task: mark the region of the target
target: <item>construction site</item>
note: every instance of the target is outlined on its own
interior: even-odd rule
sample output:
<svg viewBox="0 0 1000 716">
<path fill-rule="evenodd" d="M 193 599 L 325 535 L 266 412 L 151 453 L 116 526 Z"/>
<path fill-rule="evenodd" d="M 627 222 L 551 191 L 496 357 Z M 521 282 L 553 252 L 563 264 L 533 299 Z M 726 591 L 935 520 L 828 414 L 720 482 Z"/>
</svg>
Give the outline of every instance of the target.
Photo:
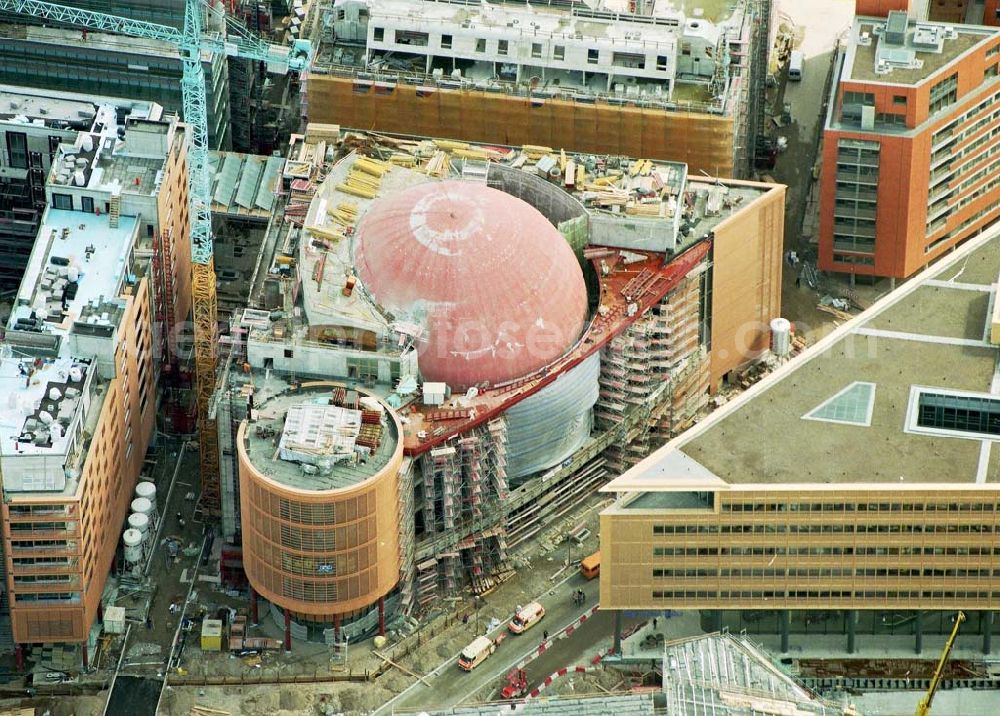
<svg viewBox="0 0 1000 716">
<path fill-rule="evenodd" d="M 465 141 L 507 145 L 537 144 L 562 146 L 569 150 L 678 161 L 711 176 L 747 178 L 753 170 L 764 123 L 764 101 L 769 49 L 774 39 L 772 0 L 712 0 L 695 4 L 625 0 L 574 0 L 570 2 L 498 3 L 326 0 L 317 4 L 306 28 L 318 51 L 309 77 L 303 114 L 310 121 L 420 136 L 447 136 Z"/>
<path fill-rule="evenodd" d="M 326 597 L 327 624 L 351 639 L 422 613 L 441 598 L 467 586 L 482 594 L 513 575 L 511 556 L 550 523 L 573 513 L 613 471 L 620 471 L 698 419 L 722 384 L 769 354 L 768 322 L 778 315 L 783 187 L 689 177 L 684 164 L 568 153 L 543 147 L 487 148 L 450 140 L 413 140 L 312 125 L 295 138 L 282 172 L 284 221 L 264 241 L 248 309 L 235 313 L 222 345 L 227 355 L 213 405 L 219 430 L 222 518 L 227 560 L 251 564 L 245 518 L 246 466 L 239 460 L 247 416 L 276 379 L 292 391 L 315 380 L 335 380 L 349 392 L 370 391 L 400 420 L 403 461 L 394 475 L 398 579 L 366 604 L 338 608 L 339 597 Z M 731 280 L 754 263 L 755 278 L 744 283 Z M 248 567 L 249 586 L 260 594 L 277 592 L 259 587 Z M 274 513 L 275 526 L 303 521 Z M 275 543 L 298 551 L 300 542 L 282 539 Z M 297 613 L 283 625 L 291 635 Z M 756 325 L 749 338 L 734 333 Z M 713 353 L 710 344 L 733 349 Z"/>
</svg>

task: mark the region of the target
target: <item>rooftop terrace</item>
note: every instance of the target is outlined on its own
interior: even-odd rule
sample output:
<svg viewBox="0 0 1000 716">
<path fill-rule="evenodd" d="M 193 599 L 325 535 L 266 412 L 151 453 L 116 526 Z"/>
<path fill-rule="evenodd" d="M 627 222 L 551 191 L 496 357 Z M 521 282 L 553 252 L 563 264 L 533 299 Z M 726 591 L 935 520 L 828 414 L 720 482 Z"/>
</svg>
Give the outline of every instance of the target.
<svg viewBox="0 0 1000 716">
<path fill-rule="evenodd" d="M 989 342 L 990 321 L 1000 266 L 1000 229 L 965 245 L 944 263 L 919 275 L 693 428 L 609 484 L 605 491 L 646 492 L 770 485 L 790 488 L 841 489 L 850 485 L 917 489 L 928 486 L 997 486 L 1000 457 L 993 415 L 1000 410 L 1000 350 Z M 921 387 L 942 398 L 920 397 Z M 936 400 L 945 408 L 935 414 Z M 975 406 L 964 399 L 973 393 Z"/>
</svg>

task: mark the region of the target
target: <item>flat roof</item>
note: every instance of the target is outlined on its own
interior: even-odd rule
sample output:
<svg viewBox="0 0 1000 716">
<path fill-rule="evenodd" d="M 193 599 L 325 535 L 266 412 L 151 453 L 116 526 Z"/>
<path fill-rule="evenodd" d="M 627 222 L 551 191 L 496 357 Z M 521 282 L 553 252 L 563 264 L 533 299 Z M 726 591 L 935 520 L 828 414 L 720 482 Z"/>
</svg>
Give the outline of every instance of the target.
<svg viewBox="0 0 1000 716">
<path fill-rule="evenodd" d="M 45 410 L 58 422 L 69 425 L 80 408 L 84 384 L 90 380 L 92 355 L 74 355 L 73 343 L 69 338 L 74 322 L 83 321 L 93 330 L 116 327 L 125 303 L 118 294 L 125 277 L 130 250 L 136 238 L 138 225 L 135 217 L 121 216 L 117 228 L 110 227 L 108 216 L 49 208 L 46 212 L 8 323 L 8 331 L 36 316 L 36 329 L 27 333 L 59 337 L 57 355 L 38 360 L 18 352 L 16 345 L 8 352 L 0 353 L 0 395 L 6 400 L 3 418 L 0 422 L 0 455 L 63 455 L 72 439 L 69 431 L 40 444 L 15 440 L 28 430 L 29 421 L 38 422 L 41 410 Z M 82 370 L 83 380 L 72 378 L 74 365 Z M 57 388 L 62 396 L 50 399 L 51 388 Z M 73 297 L 63 291 L 72 284 L 76 287 Z M 77 281 L 69 281 L 75 269 Z M 40 320 L 42 310 L 49 315 Z M 61 306 L 65 294 L 65 309 Z"/>
<path fill-rule="evenodd" d="M 380 407 L 377 424 L 363 422 L 375 417 L 362 416 L 363 403 L 337 406 L 333 401 L 331 385 L 298 389 L 287 386 L 271 396 L 267 392 L 255 391 L 255 406 L 252 412 L 253 421 L 247 424 L 244 436 L 247 456 L 260 473 L 281 484 L 298 490 L 319 491 L 342 489 L 363 482 L 383 469 L 395 454 L 399 441 L 397 426 L 387 407 L 379 400 L 345 387 L 345 392 L 354 394 L 354 400 L 377 401 Z"/>
<path fill-rule="evenodd" d="M 160 119 L 162 107 L 149 101 L 88 95 L 50 90 L 19 87 L 8 85 L 0 85 L 0 122 L 69 129 L 91 130 L 97 122 L 110 126 L 116 123 L 115 107 L 129 108 L 131 118 Z"/>
<path fill-rule="evenodd" d="M 1000 226 L 960 248 L 952 257 L 919 275 L 840 328 L 606 486 L 607 492 L 737 489 L 741 487 L 867 489 L 877 486 L 906 490 L 928 485 L 997 487 L 1000 448 L 989 438 L 912 432 L 915 388 L 1000 396 L 1000 348 L 989 343 L 990 323 L 1000 265 Z"/>
<path fill-rule="evenodd" d="M 905 42 L 897 46 L 888 46 L 885 35 L 886 19 L 856 17 L 850 35 L 841 80 L 880 83 L 892 85 L 915 85 L 927 80 L 977 46 L 1000 36 L 1000 29 L 985 27 L 927 22 L 909 23 L 905 35 Z M 889 71 L 878 69 L 880 63 Z"/>
</svg>

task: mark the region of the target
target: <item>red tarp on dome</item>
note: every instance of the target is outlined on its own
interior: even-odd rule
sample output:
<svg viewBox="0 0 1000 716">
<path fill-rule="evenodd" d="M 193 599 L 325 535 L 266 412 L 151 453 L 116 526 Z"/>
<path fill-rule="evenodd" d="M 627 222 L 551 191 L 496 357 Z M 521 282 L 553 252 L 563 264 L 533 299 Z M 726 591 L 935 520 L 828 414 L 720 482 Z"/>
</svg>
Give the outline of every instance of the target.
<svg viewBox="0 0 1000 716">
<path fill-rule="evenodd" d="M 375 201 L 359 223 L 354 257 L 357 274 L 377 301 L 400 319 L 414 319 L 425 328 L 419 347 L 419 365 L 423 380 L 444 382 L 459 389 L 485 382 L 494 384 L 527 375 L 563 354 L 580 336 L 587 314 L 586 288 L 581 268 L 564 237 L 540 212 L 520 199 L 481 184 L 459 181 L 428 182 Z"/>
</svg>

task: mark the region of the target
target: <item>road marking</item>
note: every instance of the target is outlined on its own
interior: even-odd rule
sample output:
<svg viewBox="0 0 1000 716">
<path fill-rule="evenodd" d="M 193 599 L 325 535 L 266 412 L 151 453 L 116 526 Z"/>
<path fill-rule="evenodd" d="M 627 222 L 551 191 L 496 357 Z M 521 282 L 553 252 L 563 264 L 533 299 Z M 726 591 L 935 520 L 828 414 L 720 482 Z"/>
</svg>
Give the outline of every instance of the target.
<svg viewBox="0 0 1000 716">
<path fill-rule="evenodd" d="M 380 716 L 391 713 L 393 705 L 426 687 L 419 679 L 373 712 L 372 716 Z M 560 581 L 546 588 L 544 592 L 532 601 L 537 601 L 543 598 L 553 591 L 561 587 L 566 583 L 578 576 L 578 572 L 573 572 Z M 461 653 L 454 655 L 427 674 L 425 678 L 436 677 L 445 669 L 456 663 Z M 505 628 L 510 620 L 510 617 L 499 624 L 495 631 Z M 513 667 L 508 667 L 504 673 Z M 576 619 L 570 621 L 571 625 Z"/>
</svg>

